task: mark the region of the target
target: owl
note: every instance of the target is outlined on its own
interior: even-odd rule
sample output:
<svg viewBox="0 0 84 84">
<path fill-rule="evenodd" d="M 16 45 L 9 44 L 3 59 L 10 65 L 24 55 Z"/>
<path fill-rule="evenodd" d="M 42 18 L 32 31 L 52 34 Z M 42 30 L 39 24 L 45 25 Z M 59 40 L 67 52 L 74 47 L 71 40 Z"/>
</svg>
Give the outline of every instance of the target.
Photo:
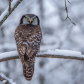
<svg viewBox="0 0 84 84">
<path fill-rule="evenodd" d="M 17 52 L 18 50 L 19 57 L 21 60 L 23 68 L 23 72 L 25 79 L 29 81 L 31 80 L 34 73 L 34 69 L 35 57 L 38 53 L 40 50 L 40 45 L 42 37 L 42 34 L 40 26 L 40 22 L 38 16 L 37 16 L 33 14 L 26 14 L 22 16 L 20 20 L 20 22 L 18 26 L 15 31 L 15 36 L 14 34 L 15 38 L 17 47 Z"/>
</svg>

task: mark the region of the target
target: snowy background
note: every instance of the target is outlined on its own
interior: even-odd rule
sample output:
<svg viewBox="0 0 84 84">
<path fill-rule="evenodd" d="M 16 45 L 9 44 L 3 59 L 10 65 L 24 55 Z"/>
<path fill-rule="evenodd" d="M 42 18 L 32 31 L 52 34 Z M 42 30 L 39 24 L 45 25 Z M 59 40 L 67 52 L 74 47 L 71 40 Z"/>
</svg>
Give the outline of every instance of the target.
<svg viewBox="0 0 84 84">
<path fill-rule="evenodd" d="M 24 0 L 15 10 L 3 24 L 0 28 L 0 53 L 10 51 L 16 50 L 16 46 L 14 38 L 14 34 L 15 30 L 19 23 L 19 21 L 22 15 L 24 14 L 31 13 L 35 14 L 39 16 L 42 30 L 43 34 L 43 37 L 41 45 L 41 51 L 45 51 L 49 49 L 53 49 L 70 50 L 78 51 L 82 52 L 83 55 L 84 53 L 84 13 L 84 0 L 68 0 L 72 3 L 71 4 L 67 3 L 68 11 L 70 19 L 77 25 L 75 26 L 68 20 L 65 21 L 66 15 L 65 8 L 65 4 L 64 0 Z M 0 73 L 4 73 L 7 77 L 12 79 L 18 84 L 84 84 L 84 61 L 74 60 L 59 59 L 53 58 L 36 58 L 34 75 L 33 76 L 32 80 L 30 82 L 25 80 L 23 74 L 21 61 L 19 59 L 15 60 L 6 61 L 4 62 L 0 62 Z M 8 0 L 0 0 L 0 15 L 2 14 L 7 7 L 8 5 Z"/>
</svg>

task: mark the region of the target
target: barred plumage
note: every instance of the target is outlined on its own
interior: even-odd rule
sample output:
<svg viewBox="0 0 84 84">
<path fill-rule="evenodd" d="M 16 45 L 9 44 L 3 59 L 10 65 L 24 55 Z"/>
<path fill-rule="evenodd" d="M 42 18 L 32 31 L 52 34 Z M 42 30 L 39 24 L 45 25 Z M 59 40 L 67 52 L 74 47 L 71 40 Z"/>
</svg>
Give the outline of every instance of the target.
<svg viewBox="0 0 84 84">
<path fill-rule="evenodd" d="M 28 60 L 23 63 L 23 73 L 25 77 L 27 80 L 31 80 L 32 77 L 34 72 L 34 68 L 35 56 L 31 57 L 29 57 Z"/>
<path fill-rule="evenodd" d="M 15 33 L 15 37 L 17 48 L 17 50 L 19 54 L 19 56 L 22 62 L 23 68 L 23 73 L 26 79 L 30 81 L 32 78 L 34 72 L 34 68 L 35 56 L 38 54 L 39 50 L 42 37 L 42 34 L 41 29 L 39 25 L 39 19 L 36 15 L 30 14 L 25 14 L 27 15 L 23 15 L 20 21 L 20 23 L 18 27 L 16 28 Z M 35 19 L 36 20 L 33 19 L 34 17 Z M 26 19 L 27 17 L 27 21 Z"/>
</svg>

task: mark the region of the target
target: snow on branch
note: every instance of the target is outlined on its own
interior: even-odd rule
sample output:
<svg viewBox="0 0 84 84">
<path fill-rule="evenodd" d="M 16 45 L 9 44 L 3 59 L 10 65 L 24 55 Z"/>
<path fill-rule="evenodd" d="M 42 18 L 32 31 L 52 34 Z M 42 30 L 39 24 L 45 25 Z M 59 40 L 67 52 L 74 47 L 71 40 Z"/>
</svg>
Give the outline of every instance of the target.
<svg viewBox="0 0 84 84">
<path fill-rule="evenodd" d="M 81 54 L 81 52 L 68 50 L 60 50 L 57 49 L 53 50 L 47 50 L 49 51 L 39 53 L 36 57 L 40 57 L 51 58 L 57 58 L 70 59 L 80 60 L 84 60 L 84 55 Z M 0 62 L 14 59 L 19 59 L 18 52 L 16 51 L 10 51 L 12 52 L 8 52 L 2 53 L 0 55 Z"/>
<path fill-rule="evenodd" d="M 12 52 L 8 52 L 2 53 L 0 55 L 0 62 L 10 60 L 14 59 L 18 59 L 19 58 L 18 53 L 17 51 L 10 51 Z"/>
<path fill-rule="evenodd" d="M 6 77 L 4 74 L 0 73 L 0 81 L 3 81 L 1 82 L 0 83 L 1 84 L 15 84 L 17 83 L 13 82 L 13 80 Z"/>
<path fill-rule="evenodd" d="M 11 4 L 11 0 L 9 0 L 9 5 L 3 13 L 1 14 L 0 19 L 0 27 L 3 23 L 9 16 L 15 9 L 16 7 L 17 9 L 17 6 L 24 0 L 13 0 Z"/>
</svg>

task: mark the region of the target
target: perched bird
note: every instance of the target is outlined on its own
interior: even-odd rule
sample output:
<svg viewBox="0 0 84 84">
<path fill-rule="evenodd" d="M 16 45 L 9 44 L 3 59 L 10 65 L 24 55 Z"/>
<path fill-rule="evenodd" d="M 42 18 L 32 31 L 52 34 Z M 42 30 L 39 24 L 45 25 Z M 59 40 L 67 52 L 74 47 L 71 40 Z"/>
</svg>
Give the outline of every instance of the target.
<svg viewBox="0 0 84 84">
<path fill-rule="evenodd" d="M 34 71 L 35 56 L 37 55 L 40 50 L 40 45 L 42 37 L 42 34 L 40 26 L 40 21 L 38 17 L 39 16 L 37 16 L 33 14 L 26 14 L 22 16 L 20 20 L 20 22 L 18 26 L 15 31 L 15 36 L 14 34 L 15 38 L 17 47 L 17 52 L 18 50 L 19 57 L 21 60 L 23 67 L 23 73 L 26 79 L 26 80 L 30 81 L 32 78 Z"/>
</svg>

